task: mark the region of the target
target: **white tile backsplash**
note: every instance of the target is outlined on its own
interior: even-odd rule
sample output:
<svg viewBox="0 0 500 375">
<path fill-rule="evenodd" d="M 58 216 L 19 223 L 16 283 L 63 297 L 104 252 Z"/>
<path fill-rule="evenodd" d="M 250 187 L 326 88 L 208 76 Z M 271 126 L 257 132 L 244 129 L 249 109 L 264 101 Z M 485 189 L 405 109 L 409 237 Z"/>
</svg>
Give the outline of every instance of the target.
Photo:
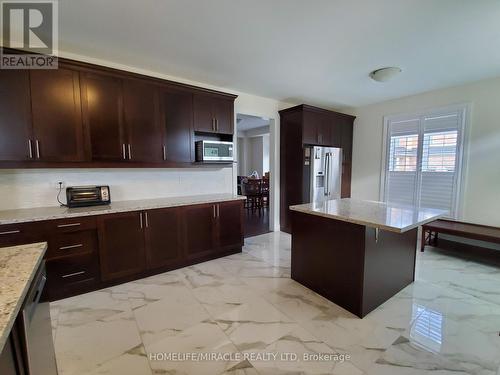
<svg viewBox="0 0 500 375">
<path fill-rule="evenodd" d="M 111 195 L 113 201 L 169 197 L 204 194 L 233 193 L 233 168 L 191 168 L 189 169 L 42 169 L 30 170 L 26 169 L 6 170 L 0 170 L 0 210 L 36 207 L 57 206 L 56 196 L 58 192 L 57 181 L 63 181 L 66 186 L 91 185 L 110 185 Z M 60 195 L 65 202 L 65 191 Z"/>
</svg>

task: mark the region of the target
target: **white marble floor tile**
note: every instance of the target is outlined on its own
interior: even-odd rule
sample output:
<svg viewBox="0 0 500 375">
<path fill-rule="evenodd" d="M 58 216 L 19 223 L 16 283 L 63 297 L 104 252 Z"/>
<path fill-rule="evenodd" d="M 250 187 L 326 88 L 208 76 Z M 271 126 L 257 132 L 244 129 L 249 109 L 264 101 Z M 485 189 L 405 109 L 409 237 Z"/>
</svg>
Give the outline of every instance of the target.
<svg viewBox="0 0 500 375">
<path fill-rule="evenodd" d="M 149 344 L 145 344 L 146 351 L 150 359 L 151 366 L 154 374 L 220 374 L 227 371 L 237 365 L 240 361 L 235 361 L 230 358 L 227 360 L 187 360 L 171 361 L 163 360 L 150 356 L 160 353 L 218 353 L 222 354 L 229 353 L 238 353 L 237 349 L 215 322 L 207 321 L 188 328 L 177 334 Z"/>
<path fill-rule="evenodd" d="M 425 253 L 417 253 L 416 281 L 361 320 L 357 317 L 290 279 L 290 235 L 276 232 L 247 239 L 242 253 L 52 303 L 51 314 L 58 366 L 61 375 L 74 374 L 173 374 L 206 375 L 323 374 L 348 375 L 396 374 L 409 375 L 487 374 L 500 375 L 500 268 L 453 256 L 450 252 L 427 248 Z M 186 352 L 236 353 L 243 354 L 274 352 L 292 352 L 298 355 L 323 352 L 351 356 L 347 361 L 333 363 L 241 360 L 205 361 L 156 361 L 149 358 L 149 353 Z"/>
</svg>

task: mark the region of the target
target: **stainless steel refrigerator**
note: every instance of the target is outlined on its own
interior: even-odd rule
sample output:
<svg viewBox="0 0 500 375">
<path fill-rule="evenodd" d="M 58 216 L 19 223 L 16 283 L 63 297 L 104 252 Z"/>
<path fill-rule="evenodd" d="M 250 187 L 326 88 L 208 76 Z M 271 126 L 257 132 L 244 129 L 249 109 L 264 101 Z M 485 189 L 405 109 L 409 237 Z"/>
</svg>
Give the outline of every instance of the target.
<svg viewBox="0 0 500 375">
<path fill-rule="evenodd" d="M 304 178 L 310 181 L 304 181 L 304 185 L 303 198 L 304 202 L 314 202 L 335 199 L 340 199 L 341 195 L 341 186 L 342 150 L 338 148 L 313 146 L 309 146 L 304 149 Z"/>
</svg>

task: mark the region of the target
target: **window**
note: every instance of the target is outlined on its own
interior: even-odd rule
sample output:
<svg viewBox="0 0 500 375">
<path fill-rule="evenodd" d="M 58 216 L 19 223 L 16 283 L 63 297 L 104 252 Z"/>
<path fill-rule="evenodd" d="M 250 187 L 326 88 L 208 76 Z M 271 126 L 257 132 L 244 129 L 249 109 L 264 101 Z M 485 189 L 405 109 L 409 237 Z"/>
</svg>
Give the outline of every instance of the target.
<svg viewBox="0 0 500 375">
<path fill-rule="evenodd" d="M 449 217 L 456 217 L 460 184 L 463 141 L 463 132 L 466 107 L 462 106 L 411 116 L 394 116 L 385 119 L 386 133 L 386 158 L 383 179 L 383 200 L 392 203 L 422 207 L 445 209 L 449 212 Z"/>
</svg>

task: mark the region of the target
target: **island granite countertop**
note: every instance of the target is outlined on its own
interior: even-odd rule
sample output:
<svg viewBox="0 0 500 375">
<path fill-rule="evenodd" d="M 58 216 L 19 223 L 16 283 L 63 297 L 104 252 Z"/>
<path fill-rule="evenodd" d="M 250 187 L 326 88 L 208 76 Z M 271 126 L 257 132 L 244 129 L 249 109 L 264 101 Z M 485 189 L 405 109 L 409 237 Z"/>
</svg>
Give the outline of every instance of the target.
<svg viewBox="0 0 500 375">
<path fill-rule="evenodd" d="M 0 225 L 49 220 L 117 213 L 123 212 L 147 210 L 152 209 L 173 207 L 190 205 L 208 203 L 214 203 L 238 200 L 245 200 L 246 196 L 241 196 L 230 194 L 209 194 L 207 195 L 200 195 L 137 200 L 119 201 L 113 202 L 109 205 L 75 208 L 59 207 L 61 206 L 32 208 L 9 210 L 0 211 Z"/>
<path fill-rule="evenodd" d="M 402 233 L 439 218 L 448 212 L 444 210 L 395 205 L 376 201 L 360 200 L 349 198 L 340 199 L 290 206 L 290 210 L 299 212 L 338 220 L 380 229 L 398 233 Z"/>
<path fill-rule="evenodd" d="M 42 260 L 48 245 L 44 242 L 3 248 L 0 248 L 0 353 L 6 343 L 13 325 L 18 315 L 30 286 Z"/>
</svg>

